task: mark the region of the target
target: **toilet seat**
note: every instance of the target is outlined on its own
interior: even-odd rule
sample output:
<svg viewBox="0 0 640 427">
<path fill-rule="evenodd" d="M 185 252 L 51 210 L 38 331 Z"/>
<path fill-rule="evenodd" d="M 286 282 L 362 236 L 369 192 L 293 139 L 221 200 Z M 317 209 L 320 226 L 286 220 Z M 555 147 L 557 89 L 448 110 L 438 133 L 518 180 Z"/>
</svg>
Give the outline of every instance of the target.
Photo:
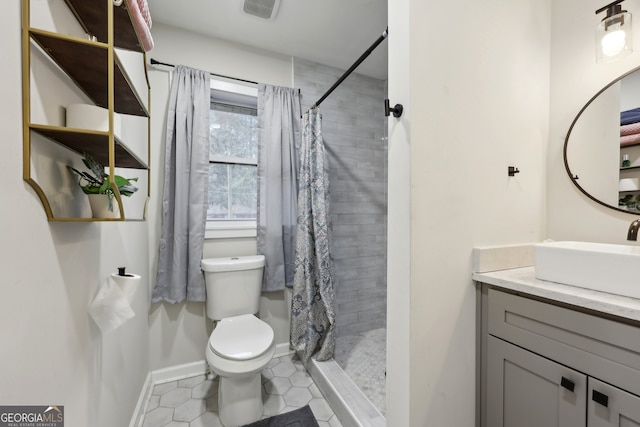
<svg viewBox="0 0 640 427">
<path fill-rule="evenodd" d="M 211 351 L 221 357 L 230 360 L 240 361 L 258 358 L 273 347 L 274 333 L 271 327 L 263 321 L 252 315 L 241 315 L 223 319 L 218 322 L 209 339 L 208 344 Z"/>
</svg>

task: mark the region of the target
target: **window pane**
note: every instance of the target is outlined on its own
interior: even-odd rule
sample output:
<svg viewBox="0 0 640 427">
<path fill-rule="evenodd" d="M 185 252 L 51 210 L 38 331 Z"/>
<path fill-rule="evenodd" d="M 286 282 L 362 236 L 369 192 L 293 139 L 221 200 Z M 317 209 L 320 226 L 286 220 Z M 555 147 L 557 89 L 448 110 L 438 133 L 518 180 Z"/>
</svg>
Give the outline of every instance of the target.
<svg viewBox="0 0 640 427">
<path fill-rule="evenodd" d="M 216 104 L 212 104 L 210 112 L 210 155 L 219 155 L 233 157 L 238 157 L 248 159 L 257 159 L 258 120 L 256 115 L 247 115 L 251 110 L 245 109 L 241 112 L 229 111 L 222 111 L 214 109 Z"/>
<path fill-rule="evenodd" d="M 208 200 L 207 220 L 223 219 L 228 218 L 228 176 L 227 169 L 228 165 L 214 164 L 210 164 L 209 171 Z"/>
<path fill-rule="evenodd" d="M 257 209 L 257 167 L 249 165 L 233 165 L 214 163 L 210 165 L 209 180 L 209 204 L 207 214 L 207 220 L 218 220 L 225 219 L 240 220 L 244 219 L 255 220 Z"/>
</svg>

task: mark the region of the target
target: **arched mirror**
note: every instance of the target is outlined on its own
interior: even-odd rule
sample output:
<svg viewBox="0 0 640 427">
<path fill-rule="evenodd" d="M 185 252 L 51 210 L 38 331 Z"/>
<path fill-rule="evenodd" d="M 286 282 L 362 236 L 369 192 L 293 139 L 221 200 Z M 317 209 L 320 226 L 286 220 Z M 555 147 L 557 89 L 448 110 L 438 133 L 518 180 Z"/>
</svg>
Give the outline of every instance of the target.
<svg viewBox="0 0 640 427">
<path fill-rule="evenodd" d="M 640 66 L 623 75 L 606 86 L 593 96 L 580 111 L 572 123 L 566 137 L 564 147 L 564 160 L 566 169 L 573 183 L 589 198 L 600 204 L 619 211 L 640 215 Z"/>
</svg>

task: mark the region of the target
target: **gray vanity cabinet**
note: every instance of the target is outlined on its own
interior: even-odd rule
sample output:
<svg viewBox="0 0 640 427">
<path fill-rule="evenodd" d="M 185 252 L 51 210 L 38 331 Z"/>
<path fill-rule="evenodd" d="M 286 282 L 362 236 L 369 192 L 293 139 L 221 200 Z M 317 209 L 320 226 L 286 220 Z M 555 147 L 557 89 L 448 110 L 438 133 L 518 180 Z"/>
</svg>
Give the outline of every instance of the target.
<svg viewBox="0 0 640 427">
<path fill-rule="evenodd" d="M 572 307 L 504 292 L 482 284 L 479 311 L 479 345 L 480 361 L 478 426 L 483 427 L 640 427 L 640 325 L 622 322 L 590 312 L 579 311 Z"/>
<path fill-rule="evenodd" d="M 489 426 L 520 427 L 586 427 L 586 400 L 587 376 L 490 335 L 488 339 L 487 371 L 488 375 L 487 417 Z"/>
<path fill-rule="evenodd" d="M 589 378 L 588 395 L 588 427 L 640 427 L 640 397 L 627 392 L 593 378 Z"/>
</svg>

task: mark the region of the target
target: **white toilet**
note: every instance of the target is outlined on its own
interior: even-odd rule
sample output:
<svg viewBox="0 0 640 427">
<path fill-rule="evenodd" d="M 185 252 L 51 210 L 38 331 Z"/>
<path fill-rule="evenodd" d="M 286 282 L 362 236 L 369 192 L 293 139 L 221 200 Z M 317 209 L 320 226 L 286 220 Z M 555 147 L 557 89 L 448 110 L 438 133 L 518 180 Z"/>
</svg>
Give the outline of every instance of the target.
<svg viewBox="0 0 640 427">
<path fill-rule="evenodd" d="M 208 342 L 206 353 L 206 359 L 211 370 L 219 376 L 218 406 L 220 419 L 225 427 L 236 427 L 254 422 L 262 418 L 263 410 L 261 379 L 260 373 L 272 358 L 275 352 L 274 332 L 270 326 L 255 316 L 259 309 L 264 262 L 264 255 L 238 257 L 201 259 L 201 267 L 204 273 L 207 293 L 206 308 L 207 316 L 217 322 Z"/>
</svg>

